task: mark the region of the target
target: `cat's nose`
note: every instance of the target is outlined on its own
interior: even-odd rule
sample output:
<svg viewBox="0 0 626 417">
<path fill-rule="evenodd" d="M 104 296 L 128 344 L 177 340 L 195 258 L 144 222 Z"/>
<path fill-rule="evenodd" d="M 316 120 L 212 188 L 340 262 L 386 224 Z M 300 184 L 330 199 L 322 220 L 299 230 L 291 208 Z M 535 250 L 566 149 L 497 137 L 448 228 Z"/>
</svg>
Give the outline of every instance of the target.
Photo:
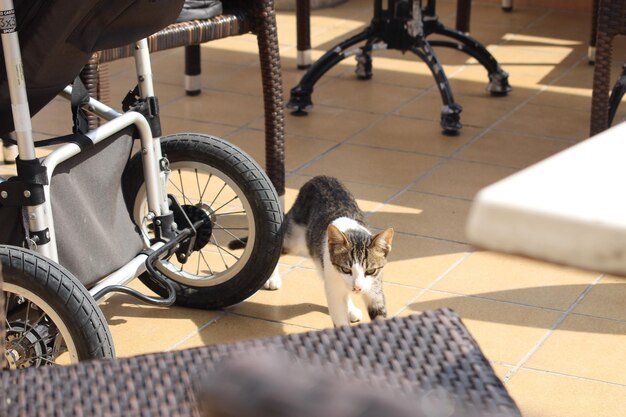
<svg viewBox="0 0 626 417">
<path fill-rule="evenodd" d="M 362 287 L 359 285 L 354 285 L 353 288 L 353 292 L 358 293 L 360 293 L 362 291 Z"/>
</svg>

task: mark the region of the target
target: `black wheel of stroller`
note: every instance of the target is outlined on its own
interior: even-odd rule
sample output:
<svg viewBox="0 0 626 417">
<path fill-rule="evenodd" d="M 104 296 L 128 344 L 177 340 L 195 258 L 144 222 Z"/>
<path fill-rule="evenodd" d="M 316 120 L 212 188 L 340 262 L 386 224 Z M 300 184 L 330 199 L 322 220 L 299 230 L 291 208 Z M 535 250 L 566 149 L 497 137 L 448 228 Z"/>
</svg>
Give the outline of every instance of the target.
<svg viewBox="0 0 626 417">
<path fill-rule="evenodd" d="M 270 276 L 278 261 L 282 245 L 282 212 L 275 189 L 260 166 L 248 155 L 236 147 L 218 138 L 206 135 L 184 133 L 161 138 L 162 152 L 169 162 L 171 173 L 168 180 L 167 193 L 174 196 L 191 221 L 207 220 L 207 226 L 199 229 L 192 253 L 186 258 L 176 254 L 156 264 L 157 269 L 172 281 L 177 293 L 176 304 L 194 308 L 217 309 L 241 302 L 257 291 Z M 152 233 L 146 216 L 148 212 L 141 159 L 137 154 L 127 168 L 124 182 L 127 187 L 127 200 L 136 223 L 142 231 L 146 240 L 152 239 Z M 165 295 L 164 289 L 148 274 L 143 274 L 140 278 L 148 287 L 160 295 Z M 246 242 L 240 249 L 231 249 L 227 246 L 232 240 Z"/>
<path fill-rule="evenodd" d="M 102 312 L 84 286 L 64 268 L 44 257 L 30 250 L 11 246 L 0 246 L 0 259 L 3 282 L 1 287 L 5 297 L 6 327 L 5 354 L 9 369 L 75 363 L 82 360 L 115 357 L 111 335 Z"/>
</svg>

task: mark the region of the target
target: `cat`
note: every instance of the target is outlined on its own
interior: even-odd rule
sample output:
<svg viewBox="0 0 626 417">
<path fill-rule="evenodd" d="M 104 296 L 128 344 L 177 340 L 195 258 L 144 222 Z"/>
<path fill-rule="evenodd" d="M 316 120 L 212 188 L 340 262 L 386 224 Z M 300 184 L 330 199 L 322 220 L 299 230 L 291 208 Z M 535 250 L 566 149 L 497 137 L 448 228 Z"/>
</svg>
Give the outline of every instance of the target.
<svg viewBox="0 0 626 417">
<path fill-rule="evenodd" d="M 283 244 L 283 253 L 311 257 L 319 273 L 323 279 L 329 312 L 335 326 L 341 326 L 360 321 L 363 313 L 352 303 L 352 296 L 356 295 L 364 297 L 370 319 L 387 317 L 387 313 L 382 282 L 383 270 L 390 252 L 394 233 L 393 229 L 389 228 L 374 236 L 366 227 L 363 214 L 351 193 L 336 178 L 325 176 L 317 176 L 305 183 L 301 188 L 294 204 L 285 217 L 285 232 Z M 276 271 L 265 284 L 265 289 L 278 289 L 281 285 L 281 278 Z"/>
</svg>

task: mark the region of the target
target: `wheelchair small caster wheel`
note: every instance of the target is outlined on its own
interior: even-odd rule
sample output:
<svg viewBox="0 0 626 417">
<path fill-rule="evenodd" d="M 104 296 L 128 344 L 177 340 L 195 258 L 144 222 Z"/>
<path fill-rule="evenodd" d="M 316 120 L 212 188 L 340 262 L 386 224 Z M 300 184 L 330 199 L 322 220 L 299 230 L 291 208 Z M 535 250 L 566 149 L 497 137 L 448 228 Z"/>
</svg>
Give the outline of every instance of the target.
<svg viewBox="0 0 626 417">
<path fill-rule="evenodd" d="M 295 116 L 304 116 L 308 114 L 306 110 L 312 109 L 313 105 L 311 98 L 311 91 L 305 90 L 298 86 L 295 86 L 291 91 L 290 99 L 286 105 L 287 108 L 293 110 L 291 114 Z"/>
<path fill-rule="evenodd" d="M 444 106 L 441 115 L 441 120 L 440 124 L 442 128 L 442 133 L 447 136 L 454 136 L 458 135 L 462 125 L 460 121 L 460 114 L 462 110 L 461 106 L 457 104 L 454 104 L 450 106 Z"/>
<path fill-rule="evenodd" d="M 360 80 L 369 80 L 373 77 L 372 66 L 372 59 L 370 55 L 365 53 L 356 56 L 357 65 L 355 71 L 356 76 Z"/>
<path fill-rule="evenodd" d="M 508 81 L 508 74 L 504 71 L 499 72 L 501 73 L 491 74 L 489 76 L 490 81 L 487 87 L 487 91 L 493 96 L 499 97 L 503 96 L 507 96 L 512 89 Z"/>
</svg>

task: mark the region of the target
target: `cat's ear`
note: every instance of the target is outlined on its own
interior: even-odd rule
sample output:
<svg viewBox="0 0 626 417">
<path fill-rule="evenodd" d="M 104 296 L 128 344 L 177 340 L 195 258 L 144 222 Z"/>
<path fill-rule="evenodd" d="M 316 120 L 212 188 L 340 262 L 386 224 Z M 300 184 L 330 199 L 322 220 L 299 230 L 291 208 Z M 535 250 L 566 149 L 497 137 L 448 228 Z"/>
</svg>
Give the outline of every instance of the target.
<svg viewBox="0 0 626 417">
<path fill-rule="evenodd" d="M 376 248 L 382 251 L 386 257 L 391 250 L 394 231 L 392 228 L 389 228 L 376 235 L 372 240 L 371 247 Z"/>
<path fill-rule="evenodd" d="M 344 233 L 340 231 L 337 227 L 332 224 L 329 224 L 327 229 L 328 239 L 328 245 L 331 252 L 336 252 L 340 249 L 344 249 L 348 247 L 349 243 L 347 238 Z"/>
</svg>

